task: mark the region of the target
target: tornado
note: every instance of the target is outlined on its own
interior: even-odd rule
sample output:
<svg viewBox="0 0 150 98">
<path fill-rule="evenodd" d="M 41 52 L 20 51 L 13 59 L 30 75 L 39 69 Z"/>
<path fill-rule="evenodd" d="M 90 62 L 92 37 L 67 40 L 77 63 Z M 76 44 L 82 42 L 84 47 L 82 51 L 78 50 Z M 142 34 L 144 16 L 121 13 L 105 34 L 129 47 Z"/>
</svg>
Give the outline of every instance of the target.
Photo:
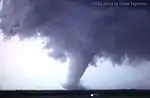
<svg viewBox="0 0 150 98">
<path fill-rule="evenodd" d="M 40 37 L 45 37 L 48 39 L 45 48 L 49 49 L 53 47 L 54 51 L 48 54 L 50 56 L 60 60 L 68 57 L 71 58 L 70 65 L 68 70 L 68 74 L 67 83 L 63 85 L 64 88 L 69 89 L 85 89 L 80 84 L 80 80 L 89 64 L 93 60 L 94 56 L 109 58 L 114 64 L 121 65 L 125 58 L 127 57 L 130 62 L 136 62 L 149 61 L 150 59 L 150 12 L 149 6 L 146 5 L 141 7 L 123 6 L 113 6 L 109 7 L 104 5 L 100 5 L 104 2 L 101 0 L 1 0 L 0 15 L 1 22 L 0 23 L 0 28 L 3 32 L 6 39 L 11 37 L 17 35 L 22 39 L 31 37 L 36 36 L 40 33 Z M 122 0 L 125 2 L 130 2 L 130 0 Z"/>
</svg>

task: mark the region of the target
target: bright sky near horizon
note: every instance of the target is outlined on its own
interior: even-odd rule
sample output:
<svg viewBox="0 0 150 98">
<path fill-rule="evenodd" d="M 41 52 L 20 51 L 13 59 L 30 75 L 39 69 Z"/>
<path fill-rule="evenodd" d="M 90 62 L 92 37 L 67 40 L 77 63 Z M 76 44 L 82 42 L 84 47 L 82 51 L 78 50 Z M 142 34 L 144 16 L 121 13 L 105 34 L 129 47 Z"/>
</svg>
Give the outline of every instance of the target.
<svg viewBox="0 0 150 98">
<path fill-rule="evenodd" d="M 68 62 L 62 63 L 59 62 L 47 56 L 47 50 L 43 48 L 44 43 L 41 43 L 45 40 L 41 38 L 33 39 L 27 39 L 23 41 L 19 41 L 19 38 L 16 36 L 12 38 L 12 39 L 8 41 L 4 41 L 2 40 L 3 36 L 0 36 L 0 89 L 10 90 L 11 89 L 30 89 L 34 90 L 41 89 L 43 90 L 48 89 L 50 90 L 63 89 L 60 84 L 66 81 L 66 79 L 68 68 Z M 82 82 L 87 88 L 92 89 L 125 89 L 129 88 L 144 89 L 150 89 L 150 75 L 149 73 L 150 67 L 145 65 L 149 65 L 150 63 L 143 63 L 143 66 L 133 67 L 125 66 L 125 65 L 118 67 L 120 66 L 113 67 L 110 61 L 109 60 L 105 60 L 103 64 L 98 64 L 99 66 L 97 67 L 89 66 L 82 79 Z"/>
</svg>

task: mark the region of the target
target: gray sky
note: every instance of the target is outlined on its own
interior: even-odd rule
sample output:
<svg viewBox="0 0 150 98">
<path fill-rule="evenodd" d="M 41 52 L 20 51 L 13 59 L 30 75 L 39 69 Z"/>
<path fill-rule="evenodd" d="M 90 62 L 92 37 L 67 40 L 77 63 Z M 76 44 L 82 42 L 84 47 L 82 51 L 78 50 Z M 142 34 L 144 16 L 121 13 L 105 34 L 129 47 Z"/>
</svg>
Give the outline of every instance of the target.
<svg viewBox="0 0 150 98">
<path fill-rule="evenodd" d="M 42 49 L 42 44 L 40 44 L 41 40 L 27 40 L 23 42 L 19 42 L 14 38 L 13 40 L 8 42 L 3 43 L 5 42 L 0 41 L 0 89 L 51 89 L 62 89 L 61 84 L 62 83 L 66 81 L 66 77 L 67 73 L 68 63 L 61 64 L 60 62 L 55 61 L 47 56 L 46 51 Z M 102 63 L 101 62 L 97 62 L 99 66 L 97 67 L 90 66 L 86 71 L 82 79 L 82 83 L 88 88 L 91 89 L 125 89 L 129 88 L 144 89 L 150 89 L 150 76 L 149 72 L 150 68 L 148 62 L 143 64 L 143 66 L 134 67 L 128 66 L 112 66 L 111 62 L 109 60 L 105 60 L 102 65 Z M 102 60 L 101 58 L 100 61 Z"/>
</svg>

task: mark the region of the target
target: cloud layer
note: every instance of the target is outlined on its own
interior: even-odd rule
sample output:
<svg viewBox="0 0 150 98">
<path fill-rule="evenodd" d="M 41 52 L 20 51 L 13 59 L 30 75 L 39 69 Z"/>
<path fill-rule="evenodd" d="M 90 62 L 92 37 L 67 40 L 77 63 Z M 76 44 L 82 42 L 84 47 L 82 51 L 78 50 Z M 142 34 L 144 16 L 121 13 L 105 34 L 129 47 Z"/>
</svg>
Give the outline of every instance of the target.
<svg viewBox="0 0 150 98">
<path fill-rule="evenodd" d="M 10 0 L 10 2 L 4 2 L 2 10 L 0 14 L 2 18 L 1 27 L 5 32 L 6 35 L 12 36 L 17 33 L 21 34 L 25 37 L 29 37 L 34 35 L 39 31 L 42 36 L 53 37 L 56 44 L 57 51 L 60 50 L 60 53 L 66 51 L 73 52 L 73 51 L 89 53 L 93 53 L 95 54 L 100 53 L 108 57 L 112 58 L 112 60 L 116 62 L 120 62 L 125 56 L 128 56 L 131 60 L 136 58 L 143 59 L 149 59 L 150 51 L 150 38 L 149 40 L 150 34 L 150 27 L 149 29 L 150 22 L 149 15 L 150 17 L 149 8 L 113 8 L 115 7 L 109 8 L 97 8 L 93 7 L 85 2 L 79 3 L 80 0 L 76 2 L 72 2 L 67 0 L 43 0 L 45 1 L 37 0 Z"/>
</svg>

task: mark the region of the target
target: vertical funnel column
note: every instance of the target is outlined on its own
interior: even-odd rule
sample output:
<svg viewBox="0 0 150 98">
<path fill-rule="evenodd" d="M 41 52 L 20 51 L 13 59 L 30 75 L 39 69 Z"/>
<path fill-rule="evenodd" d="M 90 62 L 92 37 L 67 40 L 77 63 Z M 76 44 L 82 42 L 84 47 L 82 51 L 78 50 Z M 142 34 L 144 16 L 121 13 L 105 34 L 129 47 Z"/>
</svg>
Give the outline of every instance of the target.
<svg viewBox="0 0 150 98">
<path fill-rule="evenodd" d="M 71 59 L 68 71 L 67 83 L 67 87 L 65 88 L 70 89 L 82 89 L 82 87 L 80 85 L 80 79 L 81 79 L 83 75 L 86 70 L 86 68 L 87 68 L 89 63 L 91 60 L 93 56 L 91 54 L 90 56 L 86 54 L 87 55 L 76 54 L 72 56 Z"/>
</svg>

